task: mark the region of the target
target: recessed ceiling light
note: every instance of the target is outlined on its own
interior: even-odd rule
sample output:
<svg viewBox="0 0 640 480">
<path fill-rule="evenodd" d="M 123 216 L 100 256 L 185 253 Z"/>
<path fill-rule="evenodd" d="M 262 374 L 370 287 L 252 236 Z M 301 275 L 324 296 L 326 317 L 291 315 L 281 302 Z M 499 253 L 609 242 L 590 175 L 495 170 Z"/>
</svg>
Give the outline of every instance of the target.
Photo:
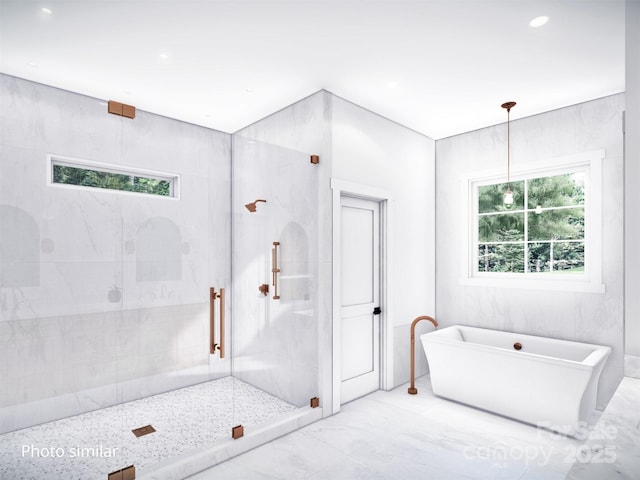
<svg viewBox="0 0 640 480">
<path fill-rule="evenodd" d="M 253 91 L 253 89 L 251 88 L 245 88 L 245 92 L 248 93 L 252 93 Z"/>
<path fill-rule="evenodd" d="M 531 27 L 536 28 L 544 25 L 549 21 L 549 17 L 545 16 L 538 16 L 530 21 L 529 24 Z"/>
<path fill-rule="evenodd" d="M 160 53 L 162 54 L 159 54 L 159 58 L 162 60 L 167 60 L 169 58 L 168 54 L 164 53 Z"/>
<path fill-rule="evenodd" d="M 46 7 L 42 7 L 41 10 L 42 13 L 47 15 L 51 15 L 53 13 L 52 10 Z"/>
<path fill-rule="evenodd" d="M 397 81 L 392 81 L 387 84 L 389 88 L 397 88 L 399 86 L 399 82 Z"/>
</svg>

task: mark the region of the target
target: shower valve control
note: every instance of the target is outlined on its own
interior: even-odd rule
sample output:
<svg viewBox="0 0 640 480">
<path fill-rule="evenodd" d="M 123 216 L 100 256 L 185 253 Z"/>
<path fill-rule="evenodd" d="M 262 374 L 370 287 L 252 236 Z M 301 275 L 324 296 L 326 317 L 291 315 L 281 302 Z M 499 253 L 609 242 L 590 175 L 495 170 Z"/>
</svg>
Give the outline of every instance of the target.
<svg viewBox="0 0 640 480">
<path fill-rule="evenodd" d="M 381 308 L 379 307 L 375 307 L 373 311 L 374 316 L 375 315 L 377 315 L 381 314 Z"/>
</svg>

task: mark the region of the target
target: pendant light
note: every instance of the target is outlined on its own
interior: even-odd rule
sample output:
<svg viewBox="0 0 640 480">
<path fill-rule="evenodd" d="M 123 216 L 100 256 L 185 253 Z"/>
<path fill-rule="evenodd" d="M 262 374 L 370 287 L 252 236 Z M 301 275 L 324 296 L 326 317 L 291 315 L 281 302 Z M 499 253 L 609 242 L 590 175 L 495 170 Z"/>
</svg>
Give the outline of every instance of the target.
<svg viewBox="0 0 640 480">
<path fill-rule="evenodd" d="M 511 108 L 515 106 L 517 102 L 510 101 L 502 104 L 501 107 L 507 110 L 508 121 L 507 122 L 508 133 L 507 138 L 507 190 L 503 196 L 503 204 L 506 209 L 510 209 L 513 207 L 514 199 L 514 195 L 510 188 L 510 112 Z"/>
</svg>

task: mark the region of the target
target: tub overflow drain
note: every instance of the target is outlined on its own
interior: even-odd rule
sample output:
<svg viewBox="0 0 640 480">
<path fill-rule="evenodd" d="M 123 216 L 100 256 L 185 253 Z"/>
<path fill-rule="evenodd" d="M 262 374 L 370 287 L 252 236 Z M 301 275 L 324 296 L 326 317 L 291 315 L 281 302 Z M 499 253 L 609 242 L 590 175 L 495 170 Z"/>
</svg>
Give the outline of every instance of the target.
<svg viewBox="0 0 640 480">
<path fill-rule="evenodd" d="M 513 348 L 518 351 L 522 349 L 522 344 L 518 342 L 516 342 L 515 344 L 514 342 Z"/>
</svg>

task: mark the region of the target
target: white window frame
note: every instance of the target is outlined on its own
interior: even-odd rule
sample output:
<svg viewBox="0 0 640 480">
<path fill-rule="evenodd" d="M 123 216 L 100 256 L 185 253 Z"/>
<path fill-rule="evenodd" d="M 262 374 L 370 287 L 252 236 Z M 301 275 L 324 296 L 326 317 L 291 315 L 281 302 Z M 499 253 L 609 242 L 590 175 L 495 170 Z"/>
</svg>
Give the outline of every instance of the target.
<svg viewBox="0 0 640 480">
<path fill-rule="evenodd" d="M 467 212 L 466 217 L 468 235 L 464 255 L 466 259 L 461 283 L 476 286 L 604 293 L 605 287 L 602 283 L 602 197 L 601 192 L 602 164 L 605 154 L 604 149 L 511 167 L 511 181 L 515 182 L 520 180 L 551 176 L 580 171 L 585 171 L 585 234 L 584 238 L 585 252 L 585 273 L 560 275 L 552 272 L 527 273 L 495 272 L 478 272 L 478 187 L 506 182 L 504 171 L 484 173 L 470 176 L 463 181 L 467 203 Z"/>
<path fill-rule="evenodd" d="M 93 192 L 104 192 L 140 196 L 147 198 L 180 199 L 180 175 L 169 173 L 143 169 L 139 169 L 69 157 L 52 154 L 47 154 L 47 185 L 58 188 L 84 189 Z M 65 166 L 76 168 L 116 174 L 134 176 L 170 182 L 170 195 L 159 195 L 150 193 L 129 191 L 116 189 L 92 187 L 88 186 L 60 183 L 54 182 L 53 177 L 54 166 Z"/>
</svg>

